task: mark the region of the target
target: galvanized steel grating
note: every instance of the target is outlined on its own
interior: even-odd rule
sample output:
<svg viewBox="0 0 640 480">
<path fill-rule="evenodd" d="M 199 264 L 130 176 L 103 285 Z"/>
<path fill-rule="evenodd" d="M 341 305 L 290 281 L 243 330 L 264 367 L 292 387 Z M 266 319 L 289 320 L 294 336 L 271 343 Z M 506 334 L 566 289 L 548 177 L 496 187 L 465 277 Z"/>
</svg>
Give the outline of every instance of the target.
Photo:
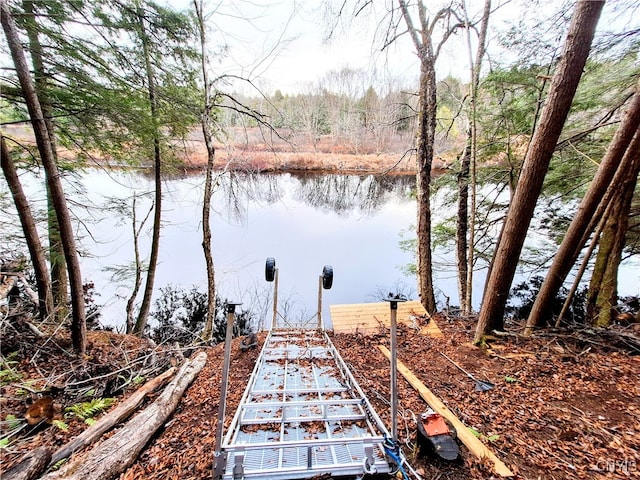
<svg viewBox="0 0 640 480">
<path fill-rule="evenodd" d="M 388 463 L 383 444 L 388 432 L 325 332 L 321 330 L 295 329 L 277 329 L 269 333 L 236 413 L 222 445 L 222 454 L 227 458 L 223 478 L 280 479 L 300 479 L 328 473 L 334 476 L 361 476 L 366 473 L 390 473 L 394 466 Z"/>
</svg>

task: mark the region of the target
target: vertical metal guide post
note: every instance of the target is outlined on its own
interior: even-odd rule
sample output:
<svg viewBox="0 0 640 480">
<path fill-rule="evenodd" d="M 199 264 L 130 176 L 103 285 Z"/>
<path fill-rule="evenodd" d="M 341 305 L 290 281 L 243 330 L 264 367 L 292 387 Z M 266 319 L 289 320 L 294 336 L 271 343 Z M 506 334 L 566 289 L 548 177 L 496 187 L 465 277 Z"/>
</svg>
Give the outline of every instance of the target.
<svg viewBox="0 0 640 480">
<path fill-rule="evenodd" d="M 390 336 L 391 364 L 391 384 L 390 388 L 391 396 L 391 413 L 392 425 L 391 432 L 393 443 L 397 442 L 398 438 L 397 425 L 398 427 L 397 415 L 398 405 L 397 382 L 397 314 L 398 303 L 407 301 L 404 296 L 397 294 L 394 296 L 390 294 L 384 300 L 390 302 Z"/>
<path fill-rule="evenodd" d="M 273 329 L 277 327 L 277 313 L 278 291 L 278 271 L 277 267 L 274 271 L 274 283 L 273 306 L 273 317 L 272 324 L 271 328 Z"/>
<path fill-rule="evenodd" d="M 322 320 L 322 301 L 323 279 L 323 275 L 319 276 L 318 291 L 318 309 L 317 313 L 318 323 L 318 329 L 323 330 L 324 326 Z"/>
<path fill-rule="evenodd" d="M 218 409 L 218 420 L 215 441 L 214 464 L 214 478 L 221 478 L 224 472 L 226 465 L 226 458 L 222 454 L 221 450 L 225 415 L 226 405 L 226 401 L 230 363 L 230 354 L 233 331 L 233 326 L 235 318 L 235 307 L 242 304 L 230 302 L 226 304 L 227 322 L 223 367 L 221 383 L 221 390 Z"/>
</svg>

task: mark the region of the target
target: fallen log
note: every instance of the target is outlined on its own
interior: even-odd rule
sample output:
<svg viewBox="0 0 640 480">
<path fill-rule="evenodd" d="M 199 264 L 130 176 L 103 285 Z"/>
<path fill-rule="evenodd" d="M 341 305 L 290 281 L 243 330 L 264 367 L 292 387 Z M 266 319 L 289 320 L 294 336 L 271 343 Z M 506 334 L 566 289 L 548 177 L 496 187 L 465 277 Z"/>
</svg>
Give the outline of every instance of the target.
<svg viewBox="0 0 640 480">
<path fill-rule="evenodd" d="M 51 455 L 49 450 L 45 447 L 38 447 L 25 455 L 20 461 L 20 462 L 10 469 L 2 473 L 2 478 L 6 480 L 31 480 L 37 477 L 44 469 L 47 465 Z"/>
<path fill-rule="evenodd" d="M 176 408 L 185 391 L 206 363 L 207 356 L 205 352 L 201 352 L 192 359 L 183 364 L 173 380 L 166 387 L 157 400 L 135 416 L 122 428 L 105 441 L 97 445 L 85 455 L 73 460 L 57 471 L 41 477 L 46 480 L 60 479 L 79 480 L 105 480 L 110 479 L 120 474 L 133 463 L 139 454 L 155 433 L 166 421 Z"/>
<path fill-rule="evenodd" d="M 145 397 L 161 386 L 170 378 L 174 375 L 176 368 L 172 367 L 160 375 L 147 382 L 124 401 L 118 405 L 111 411 L 69 442 L 61 447 L 52 455 L 49 463 L 49 467 L 53 466 L 61 460 L 70 456 L 76 451 L 93 443 L 99 439 L 101 435 L 126 419 L 134 412 Z"/>
<path fill-rule="evenodd" d="M 515 475 L 502 461 L 497 458 L 493 452 L 478 439 L 471 432 L 446 406 L 443 402 L 426 387 L 399 359 L 397 365 L 398 370 L 434 411 L 438 413 L 452 424 L 456 431 L 458 437 L 473 454 L 480 459 L 486 458 L 492 462 L 496 473 L 503 477 L 511 477 Z M 391 354 L 386 347 L 379 345 L 381 352 L 390 360 Z"/>
</svg>

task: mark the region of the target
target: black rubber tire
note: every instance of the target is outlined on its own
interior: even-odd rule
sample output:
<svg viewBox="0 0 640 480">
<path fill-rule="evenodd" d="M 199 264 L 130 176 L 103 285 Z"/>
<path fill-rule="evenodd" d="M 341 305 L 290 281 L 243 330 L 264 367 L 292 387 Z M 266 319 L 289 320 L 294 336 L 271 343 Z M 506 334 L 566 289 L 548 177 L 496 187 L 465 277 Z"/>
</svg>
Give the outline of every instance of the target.
<svg viewBox="0 0 640 480">
<path fill-rule="evenodd" d="M 266 261 L 265 272 L 265 277 L 267 282 L 271 282 L 274 281 L 275 277 L 276 266 L 275 259 L 272 257 L 268 257 Z"/>
<path fill-rule="evenodd" d="M 332 266 L 328 265 L 325 265 L 323 269 L 322 278 L 322 285 L 324 289 L 329 289 L 332 287 L 333 281 L 333 270 Z"/>
</svg>

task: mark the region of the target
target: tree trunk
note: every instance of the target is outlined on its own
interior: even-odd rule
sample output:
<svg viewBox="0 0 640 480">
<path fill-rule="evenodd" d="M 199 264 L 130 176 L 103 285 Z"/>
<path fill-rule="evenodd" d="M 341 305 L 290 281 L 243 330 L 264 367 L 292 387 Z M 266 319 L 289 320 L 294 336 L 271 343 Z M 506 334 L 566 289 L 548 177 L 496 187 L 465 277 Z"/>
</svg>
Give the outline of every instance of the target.
<svg viewBox="0 0 640 480">
<path fill-rule="evenodd" d="M 417 226 L 418 281 L 422 304 L 428 312 L 432 313 L 436 311 L 436 305 L 433 284 L 431 238 L 431 224 L 430 189 L 436 119 L 436 85 L 434 63 L 427 61 L 422 61 L 422 69 L 420 78 L 417 153 L 418 172 L 417 177 L 417 199 L 418 203 Z"/>
<path fill-rule="evenodd" d="M 551 84 L 539 124 L 535 131 L 523 165 L 514 196 L 505 220 L 502 237 L 494 255 L 494 264 L 485 286 L 484 304 L 481 309 L 474 342 L 479 343 L 490 330 L 503 328 L 503 316 L 510 288 L 524 242 L 551 158 L 565 122 L 587 58 L 604 1 L 591 1 L 581 0 L 577 4 L 569 29 L 561 58 Z"/>
<path fill-rule="evenodd" d="M 640 130 L 638 130 L 632 143 L 629 147 L 622 163 L 625 167 L 622 181 L 616 182 L 615 187 L 616 194 L 611 202 L 608 217 L 604 219 L 605 225 L 600 239 L 598 252 L 587 296 L 587 316 L 595 327 L 604 327 L 609 325 L 615 315 L 614 309 L 618 301 L 617 290 L 618 270 L 625 244 L 629 223 L 629 215 L 640 169 Z"/>
<path fill-rule="evenodd" d="M 632 99 L 622 122 L 610 144 L 594 178 L 591 183 L 564 237 L 538 294 L 536 298 L 527 322 L 527 334 L 531 328 L 543 325 L 550 315 L 551 305 L 558 291 L 577 259 L 579 254 L 592 230 L 594 224 L 592 220 L 597 209 L 600 204 L 607 189 L 611 184 L 625 152 L 640 127 L 640 81 L 637 82 L 635 94 Z"/>
<path fill-rule="evenodd" d="M 47 187 L 47 211 L 49 246 L 49 260 L 51 268 L 51 285 L 57 323 L 61 323 L 67 319 L 68 314 L 69 280 L 60 231 L 51 195 L 50 189 Z M 29 52 L 31 57 L 34 74 L 35 89 L 40 102 L 42 112 L 49 136 L 49 140 L 56 164 L 58 160 L 56 142 L 51 103 L 47 93 L 48 76 L 45 70 L 43 58 L 43 49 L 38 34 L 38 27 L 33 10 L 33 1 L 23 1 L 22 5 L 25 13 L 25 27 L 29 41 Z"/>
<path fill-rule="evenodd" d="M 124 401 L 118 405 L 111 411 L 66 444 L 59 448 L 51 457 L 49 466 L 53 466 L 61 460 L 70 456 L 78 450 L 92 444 L 99 439 L 101 435 L 126 419 L 134 412 L 145 397 L 161 386 L 170 378 L 174 375 L 176 368 L 172 367 L 160 375 L 147 382 Z"/>
<path fill-rule="evenodd" d="M 48 464 L 51 456 L 49 449 L 47 447 L 41 446 L 32 450 L 23 457 L 17 464 L 7 471 L 2 472 L 2 477 L 9 480 L 32 480 L 38 477 Z"/>
<path fill-rule="evenodd" d="M 203 98 L 202 127 L 207 153 L 207 165 L 203 201 L 202 221 L 203 225 L 203 238 L 202 245 L 206 264 L 208 293 L 207 298 L 207 312 L 205 324 L 201 337 L 203 341 L 208 342 L 212 337 L 215 314 L 216 290 L 214 265 L 211 247 L 211 229 L 210 222 L 211 200 L 213 190 L 212 181 L 215 158 L 215 150 L 211 125 L 212 120 L 211 113 L 214 107 L 207 67 L 206 30 L 202 0 L 194 0 L 200 37 L 201 47 L 202 70 L 204 89 Z"/>
<path fill-rule="evenodd" d="M 419 90 L 417 146 L 417 260 L 418 288 L 422 303 L 426 310 L 432 313 L 436 311 L 436 305 L 433 285 L 431 239 L 431 222 L 430 193 L 431 173 L 434 151 L 437 106 L 435 64 L 437 57 L 434 53 L 432 44 L 431 33 L 436 23 L 443 13 L 439 13 L 433 20 L 433 25 L 429 25 L 425 6 L 421 1 L 417 4 L 421 25 L 420 31 L 414 27 L 406 0 L 399 0 L 399 6 L 417 52 L 421 67 Z"/>
<path fill-rule="evenodd" d="M 48 272 L 46 259 L 34 219 L 28 202 L 23 190 L 14 164 L 9 152 L 4 136 L 0 132 L 0 163 L 15 204 L 22 226 L 35 274 L 38 294 L 38 301 L 39 313 L 41 321 L 45 321 L 53 311 L 53 300 L 50 277 Z"/>
<path fill-rule="evenodd" d="M 407 0 L 398 0 L 398 5 L 419 59 L 421 68 L 418 98 L 418 127 L 416 143 L 417 161 L 417 254 L 418 287 L 422 304 L 428 312 L 436 312 L 436 305 L 433 284 L 431 240 L 431 211 L 430 200 L 431 172 L 434 153 L 437 106 L 435 65 L 440 49 L 450 36 L 462 25 L 452 19 L 454 14 L 451 6 L 443 8 L 429 18 L 429 13 L 423 1 L 416 2 L 411 6 L 416 8 L 420 23 L 419 28 L 414 27 Z M 433 34 L 436 27 L 441 27 L 442 35 L 440 40 L 434 47 Z"/>
<path fill-rule="evenodd" d="M 115 477 L 124 471 L 132 464 L 148 442 L 173 413 L 185 391 L 206 363 L 207 357 L 206 352 L 200 352 L 191 360 L 185 363 L 155 402 L 138 414 L 125 425 L 106 440 L 95 447 L 83 457 L 73 460 L 57 471 L 41 477 L 45 480 L 61 479 L 74 480 L 107 480 Z"/>
<path fill-rule="evenodd" d="M 469 204 L 468 206 L 471 154 L 471 133 L 468 133 L 467 144 L 460 158 L 460 171 L 457 178 L 458 184 L 458 204 L 456 224 L 456 252 L 458 276 L 458 288 L 459 300 L 462 316 L 467 315 L 471 312 L 467 307 L 467 294 L 469 273 L 468 270 L 473 267 L 468 262 L 468 251 L 467 235 L 469 228 Z"/>
<path fill-rule="evenodd" d="M 131 415 L 146 396 L 164 384 L 175 372 L 175 366 L 146 383 L 113 410 L 99 420 L 52 454 L 48 448 L 44 447 L 37 448 L 27 455 L 15 466 L 5 474 L 7 478 L 29 480 L 39 477 L 47 467 L 51 468 L 60 461 L 68 457 L 78 450 L 86 447 L 97 441 L 101 435 L 123 421 Z"/>
<path fill-rule="evenodd" d="M 482 62 L 486 52 L 486 41 L 489 19 L 491 11 L 491 0 L 485 0 L 480 29 L 478 35 L 478 44 L 475 59 L 472 64 L 471 73 L 470 98 L 471 121 L 467 143 L 470 149 L 468 163 L 463 170 L 467 174 L 458 185 L 461 196 L 459 200 L 459 206 L 463 202 L 468 203 L 469 190 L 471 186 L 471 200 L 470 217 L 460 222 L 460 228 L 464 229 L 458 233 L 458 239 L 464 238 L 464 245 L 458 246 L 459 254 L 459 263 L 464 262 L 464 268 L 459 271 L 459 283 L 465 287 L 460 289 L 462 294 L 460 301 L 463 315 L 469 315 L 472 311 L 473 279 L 475 259 L 475 220 L 477 205 L 476 178 L 477 154 L 477 100 Z M 469 32 L 470 28 L 465 3 L 465 15 L 470 65 L 472 60 L 470 36 Z M 468 215 L 468 206 L 463 210 L 459 207 L 459 214 Z M 467 248 L 466 259 L 462 259 L 462 247 Z"/>
<path fill-rule="evenodd" d="M 150 310 L 159 253 L 159 245 L 161 225 L 162 190 L 162 159 L 160 145 L 160 134 L 157 122 L 158 121 L 156 83 L 149 48 L 149 41 L 145 27 L 143 13 L 138 5 L 138 19 L 143 48 L 151 113 L 154 131 L 154 161 L 155 205 L 152 244 L 143 299 L 133 333 L 140 335 L 144 333 L 147 323 L 148 315 Z"/>
<path fill-rule="evenodd" d="M 62 239 L 65 258 L 69 271 L 71 290 L 72 312 L 73 312 L 71 332 L 73 348 L 77 353 L 84 354 L 86 345 L 86 322 L 82 280 L 80 267 L 73 230 L 64 192 L 50 142 L 49 134 L 35 89 L 29 74 L 28 66 L 20 42 L 14 20 L 5 0 L 0 0 L 0 14 L 3 27 L 32 123 L 37 145 L 46 174 L 48 187 L 51 193 L 51 199 L 55 209 Z"/>
<path fill-rule="evenodd" d="M 134 252 L 134 262 L 135 266 L 134 279 L 134 285 L 126 304 L 126 333 L 130 334 L 133 333 L 135 323 L 134 314 L 134 309 L 135 301 L 139 292 L 142 281 L 142 261 L 140 256 L 139 245 L 140 235 L 145 224 L 154 208 L 153 204 L 138 227 L 137 222 L 137 194 L 134 193 L 132 204 L 132 229 Z"/>
</svg>

